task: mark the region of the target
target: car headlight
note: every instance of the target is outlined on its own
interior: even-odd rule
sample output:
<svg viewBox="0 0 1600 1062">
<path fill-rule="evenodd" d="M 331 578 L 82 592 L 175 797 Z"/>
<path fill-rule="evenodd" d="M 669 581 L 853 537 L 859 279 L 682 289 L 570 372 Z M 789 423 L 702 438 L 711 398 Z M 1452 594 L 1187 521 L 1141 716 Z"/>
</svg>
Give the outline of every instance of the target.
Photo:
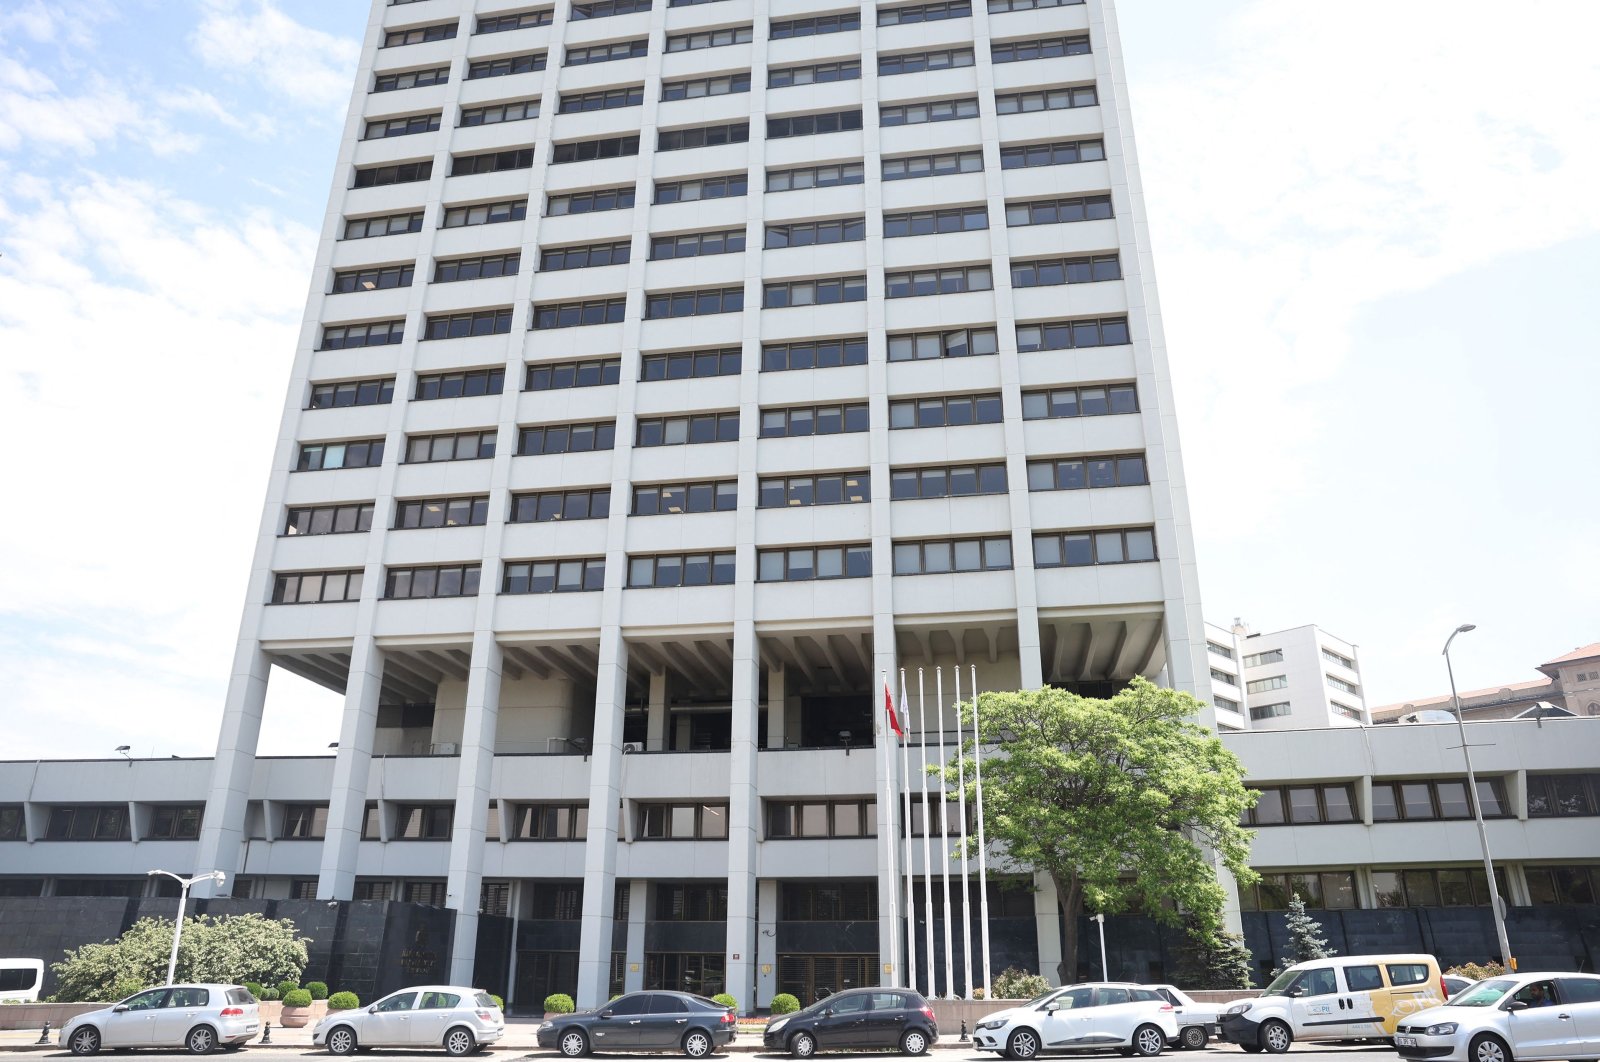
<svg viewBox="0 0 1600 1062">
<path fill-rule="evenodd" d="M 990 1020 L 986 1021 L 980 1021 L 975 1024 L 976 1029 L 993 1030 L 1001 1028 L 1006 1024 L 1004 1020 Z"/>
<path fill-rule="evenodd" d="M 1425 1035 L 1436 1036 L 1445 1036 L 1455 1034 L 1458 1030 L 1458 1023 L 1454 1022 L 1447 1022 L 1428 1026 L 1423 1031 Z"/>
<path fill-rule="evenodd" d="M 539 1031 L 546 1031 L 552 1029 L 554 1026 L 554 1022 L 547 1020 L 542 1023 L 539 1027 Z"/>
<path fill-rule="evenodd" d="M 787 1016 L 770 1024 L 767 1028 L 767 1032 L 776 1032 L 788 1024 L 790 1020 Z"/>
<path fill-rule="evenodd" d="M 1234 1015 L 1243 1014 L 1249 1011 L 1253 1005 L 1249 1002 L 1245 1002 L 1229 1007 L 1225 1013 L 1228 1015 Z"/>
</svg>

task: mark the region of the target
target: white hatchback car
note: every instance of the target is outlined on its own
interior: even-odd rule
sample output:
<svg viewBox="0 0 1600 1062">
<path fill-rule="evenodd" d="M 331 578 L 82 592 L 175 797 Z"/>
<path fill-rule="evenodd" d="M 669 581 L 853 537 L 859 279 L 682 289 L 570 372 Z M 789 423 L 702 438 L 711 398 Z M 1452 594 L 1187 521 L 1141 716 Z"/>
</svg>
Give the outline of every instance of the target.
<svg viewBox="0 0 1600 1062">
<path fill-rule="evenodd" d="M 456 986 L 418 986 L 399 990 L 366 1007 L 331 1013 L 313 1028 L 313 1043 L 336 1055 L 348 1055 L 360 1048 L 441 1046 L 451 1056 L 464 1056 L 500 1039 L 505 1031 L 504 1015 L 491 996 L 480 989 Z"/>
<path fill-rule="evenodd" d="M 1175 986 L 1168 984 L 1152 984 L 1143 986 L 1153 990 L 1174 1006 L 1179 1032 L 1173 1046 L 1191 1050 L 1203 1049 L 1211 1038 L 1217 1034 L 1221 1010 L 1216 1004 L 1200 1004 Z"/>
<path fill-rule="evenodd" d="M 1152 989 L 1125 983 L 1091 983 L 1055 989 L 1019 1007 L 990 1014 L 976 1023 L 973 1038 L 975 1049 L 991 1051 L 1025 1062 L 1044 1052 L 1119 1049 L 1143 1056 L 1157 1056 L 1180 1034 L 1174 1006 Z"/>
<path fill-rule="evenodd" d="M 216 1049 L 236 1050 L 261 1030 L 257 1000 L 243 986 L 218 984 L 183 984 L 147 990 L 128 997 L 112 1007 L 80 1014 L 68 1019 L 59 1030 L 59 1044 L 77 1055 L 92 1055 L 104 1048 L 120 1050 L 145 1047 L 182 1047 L 194 1054 L 206 1054 Z"/>
<path fill-rule="evenodd" d="M 1401 1058 L 1462 1062 L 1531 1062 L 1535 1060 L 1591 1059 L 1600 1057 L 1600 975 L 1569 973 L 1524 973 L 1482 980 L 1452 997 L 1448 1003 L 1402 1018 L 1393 1039 Z"/>
</svg>

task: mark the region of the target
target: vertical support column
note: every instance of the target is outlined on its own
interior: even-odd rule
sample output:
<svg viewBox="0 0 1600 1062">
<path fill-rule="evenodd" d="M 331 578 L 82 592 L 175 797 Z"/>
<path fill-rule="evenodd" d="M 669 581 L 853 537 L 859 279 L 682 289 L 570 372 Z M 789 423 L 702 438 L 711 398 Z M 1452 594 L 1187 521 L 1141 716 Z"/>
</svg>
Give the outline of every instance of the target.
<svg viewBox="0 0 1600 1062">
<path fill-rule="evenodd" d="M 879 918 L 879 984 L 903 986 L 910 983 L 910 974 L 897 961 L 903 949 L 901 913 L 905 887 L 886 848 L 885 840 L 898 851 L 903 847 L 900 837 L 900 799 L 899 756 L 884 704 L 883 676 L 887 674 L 896 688 L 897 665 L 894 617 L 892 611 L 892 591 L 874 594 L 872 699 L 873 729 L 879 738 L 873 751 L 877 819 L 876 836 Z M 879 553 L 875 545 L 874 579 L 889 583 L 887 569 L 880 574 L 877 559 L 882 557 L 882 568 L 889 569 L 889 550 Z M 887 743 L 891 753 L 886 759 L 882 746 Z"/>
<path fill-rule="evenodd" d="M 591 765 L 588 826 L 586 840 L 578 979 L 578 1005 L 581 1010 L 602 1005 L 609 995 L 619 818 L 622 728 L 626 694 L 627 647 L 618 625 L 607 625 L 601 629 L 596 684 L 596 695 Z"/>
<path fill-rule="evenodd" d="M 758 707 L 760 672 L 754 622 L 748 614 L 737 618 L 734 629 L 729 799 L 728 886 L 725 990 L 736 997 L 745 1014 L 753 1012 L 756 991 L 757 831 L 760 804 L 756 781 L 758 757 Z"/>
<path fill-rule="evenodd" d="M 649 882 L 643 879 L 634 879 L 629 882 L 629 917 L 626 941 L 626 967 L 624 977 L 624 992 L 641 991 L 644 985 L 645 941 L 645 930 L 648 914 Z"/>
<path fill-rule="evenodd" d="M 474 967 L 488 811 L 502 676 L 503 651 L 490 630 L 475 631 L 467 688 L 447 880 L 447 905 L 457 911 L 451 958 L 452 983 L 475 984 Z"/>
<path fill-rule="evenodd" d="M 758 882 L 757 887 L 759 918 L 756 956 L 757 968 L 756 994 L 754 1004 L 755 1008 L 768 1008 L 777 990 L 777 967 L 776 930 L 779 899 L 779 883 L 773 879 L 763 879 Z M 773 679 L 769 673 L 769 685 Z"/>
<path fill-rule="evenodd" d="M 1036 873 L 1034 877 L 1035 920 L 1039 973 L 1052 985 L 1069 984 L 1075 977 L 1075 969 L 1063 969 L 1061 919 L 1058 895 L 1052 879 L 1047 874 Z"/>
<path fill-rule="evenodd" d="M 646 751 L 655 752 L 666 750 L 666 717 L 667 675 L 664 670 L 660 672 L 651 671 L 649 679 L 649 689 L 647 709 L 647 736 Z"/>
<path fill-rule="evenodd" d="M 339 745 L 335 761 L 328 817 L 316 898 L 323 900 L 352 899 L 358 849 L 362 830 L 384 666 L 382 655 L 370 635 L 360 635 L 353 641 Z"/>
<path fill-rule="evenodd" d="M 227 693 L 196 858 L 195 869 L 219 869 L 226 872 L 231 883 L 243 869 L 241 860 L 249 793 L 271 667 L 270 660 L 253 637 L 239 642 Z M 216 895 L 214 882 L 198 882 L 192 891 L 196 897 Z"/>
<path fill-rule="evenodd" d="M 786 670 L 779 665 L 768 669 L 767 674 L 768 692 L 766 704 L 767 737 L 766 749 L 783 749 L 786 744 Z"/>
</svg>

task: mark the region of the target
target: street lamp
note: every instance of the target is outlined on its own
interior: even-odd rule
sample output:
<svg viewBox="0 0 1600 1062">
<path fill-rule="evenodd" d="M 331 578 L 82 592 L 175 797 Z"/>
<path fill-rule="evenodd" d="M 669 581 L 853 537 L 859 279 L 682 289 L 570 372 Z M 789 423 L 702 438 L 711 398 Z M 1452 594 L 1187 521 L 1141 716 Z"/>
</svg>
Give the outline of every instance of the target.
<svg viewBox="0 0 1600 1062">
<path fill-rule="evenodd" d="M 1455 629 L 1445 643 L 1442 654 L 1445 658 L 1467 775 L 1468 789 L 1480 843 L 1491 901 L 1492 912 L 1503 962 L 1507 971 L 1513 971 L 1515 967 L 1501 906 L 1502 902 L 1496 880 L 1466 732 L 1460 699 L 1456 689 L 1449 652 L 1451 643 L 1457 635 L 1475 630 L 1475 624 L 1462 624 Z"/>
<path fill-rule="evenodd" d="M 1102 980 L 1110 981 L 1106 955 L 1105 935 L 1104 931 L 1105 921 L 1105 913 L 1097 913 L 1088 920 L 1098 923 L 1099 933 L 1099 941 L 1102 964 Z"/>
<path fill-rule="evenodd" d="M 154 869 L 147 872 L 149 876 L 163 875 L 178 881 L 181 887 L 179 908 L 170 956 L 166 985 L 171 986 L 174 981 L 183 919 L 186 906 L 188 892 L 191 886 L 201 881 L 213 881 L 220 887 L 226 882 L 226 872 L 215 870 L 190 878 L 186 878 L 169 871 Z"/>
</svg>

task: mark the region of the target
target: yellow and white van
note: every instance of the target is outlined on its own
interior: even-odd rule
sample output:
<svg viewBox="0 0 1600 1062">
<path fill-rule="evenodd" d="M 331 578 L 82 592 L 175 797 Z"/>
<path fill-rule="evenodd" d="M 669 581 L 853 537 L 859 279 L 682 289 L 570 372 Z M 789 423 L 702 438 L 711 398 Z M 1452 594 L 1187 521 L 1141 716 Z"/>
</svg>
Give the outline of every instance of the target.
<svg viewBox="0 0 1600 1062">
<path fill-rule="evenodd" d="M 1442 1004 L 1445 997 L 1438 960 L 1424 953 L 1335 957 L 1294 964 L 1273 980 L 1258 998 L 1229 1006 L 1221 1020 L 1222 1038 L 1249 1051 L 1285 1052 L 1294 1041 L 1318 1041 L 1392 1037 L 1399 1019 Z"/>
</svg>

